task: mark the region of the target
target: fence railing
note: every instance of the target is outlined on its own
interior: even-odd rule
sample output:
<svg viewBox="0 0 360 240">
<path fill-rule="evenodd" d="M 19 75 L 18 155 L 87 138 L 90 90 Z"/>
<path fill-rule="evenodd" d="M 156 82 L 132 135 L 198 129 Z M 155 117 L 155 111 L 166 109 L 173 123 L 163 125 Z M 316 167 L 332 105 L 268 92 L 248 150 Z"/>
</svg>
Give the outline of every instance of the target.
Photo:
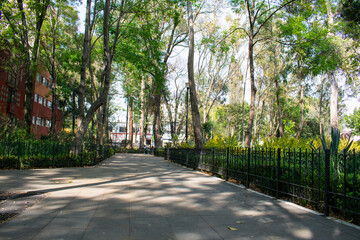
<svg viewBox="0 0 360 240">
<path fill-rule="evenodd" d="M 219 175 L 227 180 L 231 179 L 243 184 L 247 187 L 258 189 L 277 198 L 284 198 L 293 200 L 304 205 L 312 205 L 316 210 L 321 211 L 327 216 L 331 213 L 338 214 L 348 217 L 360 220 L 360 153 L 353 152 L 345 154 L 341 153 L 333 155 L 328 151 L 324 152 L 295 149 L 257 149 L 243 148 L 233 149 L 229 148 L 225 149 L 179 149 L 169 148 L 164 150 L 164 157 L 172 161 L 185 166 L 196 169 L 206 171 L 215 175 Z"/>
<path fill-rule="evenodd" d="M 102 145 L 90 144 L 73 147 L 71 144 L 64 143 L 46 142 L 24 141 L 10 142 L 0 141 L 0 169 L 13 169 L 34 168 L 77 167 L 90 166 L 95 165 L 114 154 L 110 145 Z"/>
</svg>

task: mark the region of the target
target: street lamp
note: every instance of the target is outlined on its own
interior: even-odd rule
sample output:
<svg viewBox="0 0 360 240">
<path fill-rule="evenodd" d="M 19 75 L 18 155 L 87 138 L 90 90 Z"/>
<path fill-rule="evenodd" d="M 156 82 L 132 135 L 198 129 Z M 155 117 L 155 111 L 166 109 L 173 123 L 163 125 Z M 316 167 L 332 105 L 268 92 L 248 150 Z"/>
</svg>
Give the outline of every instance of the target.
<svg viewBox="0 0 360 240">
<path fill-rule="evenodd" d="M 186 133 L 185 131 L 186 139 L 186 144 L 188 141 L 188 94 L 189 88 L 189 84 L 187 81 L 186 86 Z"/>
</svg>

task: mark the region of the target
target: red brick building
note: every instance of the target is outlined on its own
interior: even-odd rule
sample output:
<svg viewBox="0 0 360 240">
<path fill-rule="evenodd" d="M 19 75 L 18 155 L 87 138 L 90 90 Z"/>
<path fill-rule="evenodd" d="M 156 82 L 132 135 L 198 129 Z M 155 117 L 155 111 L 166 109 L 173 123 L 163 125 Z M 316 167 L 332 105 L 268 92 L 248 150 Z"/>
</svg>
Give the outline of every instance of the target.
<svg viewBox="0 0 360 240">
<path fill-rule="evenodd" d="M 25 85 L 25 76 L 24 72 L 21 68 L 17 70 L 6 71 L 0 61 L 0 121 L 5 122 L 9 119 L 14 118 L 23 122 L 24 118 Z M 51 120 L 52 104 L 53 104 L 51 92 L 52 82 L 50 74 L 45 69 L 39 68 L 38 69 L 34 83 L 32 113 L 32 132 L 39 138 L 43 135 L 47 135 L 49 132 L 51 124 Z M 56 109 L 56 132 L 62 128 L 62 113 L 58 107 Z"/>
</svg>

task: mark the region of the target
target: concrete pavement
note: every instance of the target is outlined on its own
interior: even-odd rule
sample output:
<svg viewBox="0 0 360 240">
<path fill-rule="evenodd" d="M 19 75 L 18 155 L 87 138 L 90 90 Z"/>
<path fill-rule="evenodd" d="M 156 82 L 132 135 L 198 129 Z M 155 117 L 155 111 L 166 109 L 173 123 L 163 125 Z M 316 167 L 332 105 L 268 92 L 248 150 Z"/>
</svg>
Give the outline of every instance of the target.
<svg viewBox="0 0 360 240">
<path fill-rule="evenodd" d="M 35 191 L 44 192 L 47 197 L 0 227 L 0 239 L 87 239 L 142 239 L 175 239 L 182 240 L 205 239 L 340 239 L 352 240 L 360 239 L 360 230 L 314 214 L 288 203 L 268 198 L 225 182 L 219 179 L 189 170 L 160 158 L 141 154 L 121 154 L 112 157 L 98 166 L 86 168 L 78 168 L 0 171 L 0 191 L 18 192 Z"/>
</svg>

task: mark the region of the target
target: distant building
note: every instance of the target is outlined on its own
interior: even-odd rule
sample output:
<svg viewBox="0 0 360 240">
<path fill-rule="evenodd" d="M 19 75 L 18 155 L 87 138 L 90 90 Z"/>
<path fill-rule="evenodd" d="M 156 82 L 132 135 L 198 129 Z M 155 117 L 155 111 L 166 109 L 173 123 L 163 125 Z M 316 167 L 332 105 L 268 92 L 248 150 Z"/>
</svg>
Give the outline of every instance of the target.
<svg viewBox="0 0 360 240">
<path fill-rule="evenodd" d="M 122 143 L 122 141 L 126 139 L 125 138 L 129 141 L 130 138 L 128 134 L 126 134 L 126 122 L 111 122 L 112 130 L 110 134 L 111 140 L 114 143 Z M 163 125 L 163 132 L 162 141 L 163 145 L 165 145 L 172 142 L 171 137 L 171 130 L 169 122 L 168 124 Z M 153 126 L 149 124 L 147 130 L 146 134 L 146 138 L 145 145 L 149 146 L 153 146 L 154 145 L 153 136 Z M 133 146 L 139 147 L 140 137 L 140 128 L 137 124 L 132 127 L 134 128 L 133 135 Z M 182 130 L 179 136 L 179 141 L 183 141 L 184 138 L 185 140 L 185 135 Z"/>
<path fill-rule="evenodd" d="M 5 70 L 4 65 L 4 57 L 0 61 L 0 122 L 8 122 L 9 119 L 13 118 L 24 122 L 25 82 L 25 74 L 21 66 L 14 70 L 10 71 Z M 51 124 L 51 115 L 53 102 L 51 92 L 52 86 L 52 82 L 49 72 L 42 68 L 38 68 L 34 81 L 33 98 L 34 99 L 32 107 L 32 132 L 39 138 L 43 135 L 48 135 Z M 55 130 L 57 131 L 62 128 L 62 113 L 57 105 L 56 112 L 56 119 Z"/>
<path fill-rule="evenodd" d="M 129 132 L 130 131 L 126 129 L 126 122 L 113 122 L 111 123 L 112 127 L 112 130 L 110 134 L 111 141 L 114 143 L 121 143 L 126 139 L 128 142 L 130 139 Z M 138 125 L 133 126 L 134 129 L 133 134 L 133 145 L 138 147 L 139 146 L 140 138 L 140 129 Z M 152 126 L 148 126 L 145 139 L 145 145 L 152 146 L 152 141 L 153 143 L 152 137 L 152 133 L 153 131 Z M 127 130 L 127 135 L 126 133 Z"/>
</svg>

